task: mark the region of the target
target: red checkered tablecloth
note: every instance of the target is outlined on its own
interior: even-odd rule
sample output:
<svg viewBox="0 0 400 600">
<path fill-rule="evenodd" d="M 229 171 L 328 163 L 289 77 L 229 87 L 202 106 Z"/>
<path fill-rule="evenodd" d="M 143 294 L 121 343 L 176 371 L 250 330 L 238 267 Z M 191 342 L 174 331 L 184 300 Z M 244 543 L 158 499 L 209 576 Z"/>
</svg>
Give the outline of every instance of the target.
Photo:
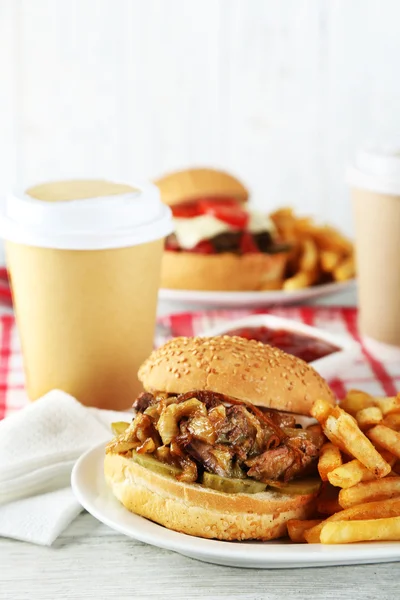
<svg viewBox="0 0 400 600">
<path fill-rule="evenodd" d="M 261 314 L 266 313 L 293 319 L 339 334 L 348 336 L 360 342 L 357 326 L 357 311 L 352 308 L 326 307 L 283 307 L 267 310 L 219 310 L 172 315 L 160 318 L 157 327 L 155 342 L 158 346 L 171 337 L 182 335 L 188 336 L 196 335 L 213 326 L 231 321 L 249 314 Z M 10 314 L 0 313 L 0 419 L 25 406 L 27 401 L 24 385 L 22 358 L 14 317 Z M 340 399 L 349 388 L 360 388 L 374 395 L 394 395 L 400 388 L 400 362 L 396 360 L 382 362 L 378 357 L 363 349 L 361 357 L 348 365 L 330 384 Z"/>
</svg>

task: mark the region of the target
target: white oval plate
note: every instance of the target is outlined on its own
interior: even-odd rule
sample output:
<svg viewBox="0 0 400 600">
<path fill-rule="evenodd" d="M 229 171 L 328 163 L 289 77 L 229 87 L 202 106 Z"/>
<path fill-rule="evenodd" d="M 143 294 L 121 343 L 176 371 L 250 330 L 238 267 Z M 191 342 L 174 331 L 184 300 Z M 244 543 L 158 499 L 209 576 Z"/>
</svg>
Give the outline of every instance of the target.
<svg viewBox="0 0 400 600">
<path fill-rule="evenodd" d="M 206 337 L 228 334 L 232 330 L 244 327 L 255 327 L 264 326 L 270 329 L 280 329 L 300 333 L 310 337 L 330 343 L 337 347 L 338 351 L 317 360 L 311 362 L 310 364 L 320 375 L 326 379 L 330 379 L 339 375 L 341 370 L 349 365 L 361 352 L 360 347 L 353 339 L 339 335 L 293 320 L 266 314 L 259 314 L 257 315 L 251 315 L 219 325 L 201 332 L 199 335 Z"/>
<path fill-rule="evenodd" d="M 223 306 L 228 307 L 255 306 L 277 304 L 288 304 L 334 294 L 339 293 L 346 292 L 354 288 L 355 280 L 351 280 L 344 282 L 336 282 L 318 285 L 311 287 L 290 291 L 279 290 L 265 291 L 241 291 L 243 292 L 217 291 L 179 290 L 163 288 L 159 290 L 159 300 L 180 303 L 194 303 L 200 306 Z"/>
<path fill-rule="evenodd" d="M 392 562 L 400 560 L 400 542 L 380 542 L 325 546 L 318 544 L 293 544 L 288 541 L 256 542 L 225 542 L 194 537 L 172 531 L 141 517 L 131 513 L 121 505 L 106 486 L 103 474 L 104 443 L 84 454 L 77 462 L 73 470 L 71 480 L 72 488 L 77 499 L 84 508 L 96 518 L 116 531 L 142 542 L 177 552 L 188 557 L 215 564 L 230 566 L 252 568 L 284 568 Z"/>
</svg>

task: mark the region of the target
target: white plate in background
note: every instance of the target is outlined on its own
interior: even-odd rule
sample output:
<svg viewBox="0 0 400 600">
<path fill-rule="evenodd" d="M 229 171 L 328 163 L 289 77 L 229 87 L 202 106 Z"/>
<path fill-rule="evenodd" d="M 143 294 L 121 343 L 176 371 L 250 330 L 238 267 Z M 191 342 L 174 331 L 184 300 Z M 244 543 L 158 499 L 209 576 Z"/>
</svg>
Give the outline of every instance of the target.
<svg viewBox="0 0 400 600">
<path fill-rule="evenodd" d="M 288 331 L 302 334 L 331 344 L 340 349 L 338 351 L 319 359 L 309 363 L 323 378 L 330 379 L 340 374 L 340 370 L 349 365 L 350 362 L 356 358 L 360 351 L 359 345 L 350 338 L 331 333 L 321 329 L 307 325 L 298 321 L 265 314 L 251 315 L 216 326 L 201 332 L 199 335 L 207 337 L 211 336 L 228 334 L 231 331 L 240 328 L 265 326 L 270 329 L 282 329 Z"/>
<path fill-rule="evenodd" d="M 115 530 L 133 539 L 179 553 L 188 557 L 215 564 L 238 567 L 253 568 L 288 568 L 375 563 L 400 561 L 400 542 L 376 542 L 342 545 L 294 544 L 286 540 L 277 540 L 269 542 L 226 542 L 200 538 L 172 531 L 128 511 L 113 495 L 106 485 L 103 473 L 104 443 L 83 455 L 76 463 L 72 473 L 71 483 L 75 496 L 82 506 L 97 519 Z"/>
<path fill-rule="evenodd" d="M 163 288 L 159 290 L 159 300 L 177 303 L 190 303 L 205 307 L 210 306 L 238 307 L 268 305 L 278 304 L 278 305 L 294 303 L 309 300 L 315 298 L 349 291 L 355 288 L 355 280 L 351 280 L 344 282 L 336 282 L 318 285 L 293 291 L 278 290 L 266 291 L 208 291 L 167 289 Z"/>
</svg>

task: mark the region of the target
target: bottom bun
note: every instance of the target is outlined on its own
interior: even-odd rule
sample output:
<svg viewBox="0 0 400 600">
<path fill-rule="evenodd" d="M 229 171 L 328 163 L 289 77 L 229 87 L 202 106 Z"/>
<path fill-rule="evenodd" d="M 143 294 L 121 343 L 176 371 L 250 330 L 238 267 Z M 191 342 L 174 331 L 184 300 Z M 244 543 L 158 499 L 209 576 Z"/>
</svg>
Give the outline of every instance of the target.
<svg viewBox="0 0 400 600">
<path fill-rule="evenodd" d="M 306 519 L 314 512 L 316 494 L 290 496 L 271 491 L 254 494 L 227 494 L 209 489 L 199 484 L 187 484 L 146 469 L 130 459 L 117 454 L 106 454 L 104 468 L 106 481 L 113 493 L 128 510 L 173 530 L 199 537 L 226 540 L 244 540 L 249 539 L 268 540 L 285 536 L 287 532 L 287 521 L 291 519 Z"/>
<path fill-rule="evenodd" d="M 263 289 L 276 289 L 283 278 L 288 258 L 288 253 L 269 254 L 257 253 L 245 254 L 241 256 L 230 253 L 225 253 L 213 255 L 206 255 L 194 253 L 165 251 L 162 262 L 161 287 L 168 289 L 177 289 L 211 291 L 255 291 Z"/>
</svg>

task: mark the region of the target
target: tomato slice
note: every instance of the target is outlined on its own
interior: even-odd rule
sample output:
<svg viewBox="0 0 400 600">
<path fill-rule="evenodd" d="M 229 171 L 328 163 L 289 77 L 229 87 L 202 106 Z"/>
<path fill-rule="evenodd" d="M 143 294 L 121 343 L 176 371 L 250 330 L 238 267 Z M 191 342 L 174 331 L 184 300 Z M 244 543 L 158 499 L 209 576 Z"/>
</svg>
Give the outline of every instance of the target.
<svg viewBox="0 0 400 600">
<path fill-rule="evenodd" d="M 197 202 L 185 202 L 172 206 L 171 209 L 174 217 L 181 218 L 192 218 L 204 214 L 199 210 L 199 206 Z"/>
<path fill-rule="evenodd" d="M 210 206 L 222 206 L 241 207 L 241 203 L 236 199 L 232 197 L 214 196 L 208 196 L 206 197 L 197 199 L 197 202 L 200 208 L 200 209 L 209 207 Z"/>
<path fill-rule="evenodd" d="M 242 207 L 237 199 L 230 197 L 225 197 L 213 196 L 180 203 L 171 207 L 173 216 L 177 218 L 191 218 L 202 215 L 210 215 L 238 229 L 245 229 L 249 218 L 248 214 Z"/>
<path fill-rule="evenodd" d="M 242 254 L 251 253 L 260 253 L 260 251 L 252 235 L 248 232 L 244 232 L 241 238 L 240 245 L 240 249 L 242 253 Z"/>
<path fill-rule="evenodd" d="M 212 244 L 209 240 L 202 240 L 195 246 L 191 249 L 186 251 L 194 253 L 205 254 L 214 254 L 215 252 L 214 248 Z"/>
<path fill-rule="evenodd" d="M 237 229 L 244 229 L 248 223 L 249 215 L 241 206 L 237 201 L 226 199 L 221 199 L 221 203 L 208 199 L 203 201 L 199 202 L 199 207 L 203 214 L 214 216 L 215 218 L 228 224 Z"/>
</svg>

